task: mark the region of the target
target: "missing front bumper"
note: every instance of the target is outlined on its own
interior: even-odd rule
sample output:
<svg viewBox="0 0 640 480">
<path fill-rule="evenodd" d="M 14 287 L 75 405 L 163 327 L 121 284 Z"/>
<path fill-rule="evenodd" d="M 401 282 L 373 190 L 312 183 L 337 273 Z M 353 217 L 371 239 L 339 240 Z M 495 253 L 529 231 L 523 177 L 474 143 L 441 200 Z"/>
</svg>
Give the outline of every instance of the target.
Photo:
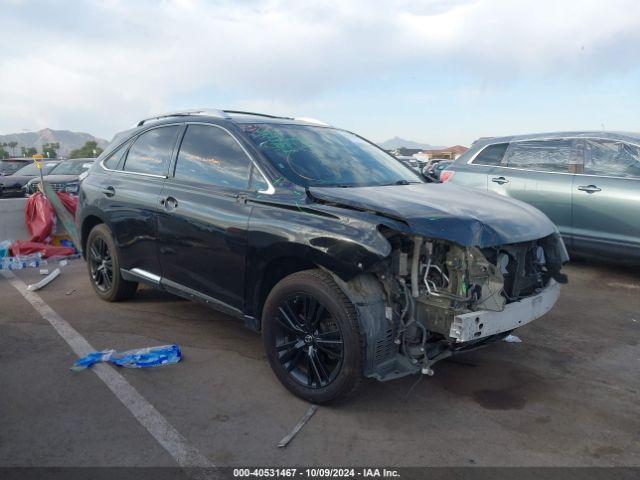
<svg viewBox="0 0 640 480">
<path fill-rule="evenodd" d="M 509 331 L 522 326 L 542 316 L 552 308 L 558 299 L 560 291 L 560 284 L 551 279 L 548 286 L 539 294 L 506 305 L 503 311 L 498 312 L 492 311 L 482 311 L 472 312 L 455 316 L 448 335 L 459 343 L 476 340 L 500 333 Z"/>
</svg>

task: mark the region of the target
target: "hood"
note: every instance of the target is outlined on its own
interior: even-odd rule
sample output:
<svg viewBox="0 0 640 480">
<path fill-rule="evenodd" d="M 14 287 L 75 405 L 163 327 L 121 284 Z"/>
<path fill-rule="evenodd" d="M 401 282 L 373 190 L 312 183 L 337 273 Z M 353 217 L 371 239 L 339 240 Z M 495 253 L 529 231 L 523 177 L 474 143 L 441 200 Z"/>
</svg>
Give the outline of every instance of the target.
<svg viewBox="0 0 640 480">
<path fill-rule="evenodd" d="M 54 174 L 50 175 L 45 175 L 44 178 L 45 181 L 51 183 L 66 183 L 80 180 L 79 179 L 79 175 L 57 175 Z M 32 177 L 32 181 L 35 178 L 36 181 L 39 181 L 39 177 Z"/>
<path fill-rule="evenodd" d="M 0 176 L 0 186 L 8 188 L 13 187 L 20 187 L 24 186 L 27 182 L 36 176 L 22 176 L 11 175 L 7 176 Z"/>
<path fill-rule="evenodd" d="M 449 183 L 441 183 L 388 186 L 343 188 L 310 187 L 308 191 L 314 200 L 376 213 L 406 223 L 414 234 L 451 241 L 466 246 L 487 247 L 527 241 L 545 237 L 557 231 L 556 227 L 542 212 L 527 204 L 504 196 L 463 187 Z"/>
</svg>

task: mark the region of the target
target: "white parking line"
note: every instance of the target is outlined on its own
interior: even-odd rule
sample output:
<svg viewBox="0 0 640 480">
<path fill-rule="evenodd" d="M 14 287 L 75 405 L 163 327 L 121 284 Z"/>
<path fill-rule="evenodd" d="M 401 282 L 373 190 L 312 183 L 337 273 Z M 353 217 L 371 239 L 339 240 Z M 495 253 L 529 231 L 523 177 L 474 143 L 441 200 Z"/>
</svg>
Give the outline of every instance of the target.
<svg viewBox="0 0 640 480">
<path fill-rule="evenodd" d="M 197 448 L 192 445 L 120 374 L 111 366 L 104 364 L 97 364 L 92 367 L 93 371 L 106 385 L 139 422 L 174 459 L 178 465 L 185 468 L 194 467 L 214 467 L 213 463 L 208 460 Z M 59 315 L 36 293 L 27 290 L 24 283 L 10 272 L 2 271 L 0 274 L 5 277 L 44 319 L 48 321 L 79 357 L 97 350 L 89 344 L 87 340 Z"/>
</svg>

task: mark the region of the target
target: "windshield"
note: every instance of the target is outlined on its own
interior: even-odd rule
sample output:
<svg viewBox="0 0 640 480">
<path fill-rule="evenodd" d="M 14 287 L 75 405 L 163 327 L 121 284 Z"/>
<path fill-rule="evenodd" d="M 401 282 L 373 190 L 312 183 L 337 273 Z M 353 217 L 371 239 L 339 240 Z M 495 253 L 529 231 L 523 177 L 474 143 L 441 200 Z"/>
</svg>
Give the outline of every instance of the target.
<svg viewBox="0 0 640 480">
<path fill-rule="evenodd" d="M 18 161 L 0 161 L 0 175 L 10 175 L 17 171 L 17 170 L 26 165 L 26 162 Z"/>
<path fill-rule="evenodd" d="M 39 171 L 35 163 L 32 163 L 16 171 L 13 175 L 22 176 L 39 176 Z M 59 163 L 55 162 L 47 162 L 43 164 L 42 173 L 46 175 Z"/>
<path fill-rule="evenodd" d="M 58 164 L 50 173 L 54 175 L 78 175 L 85 171 L 89 169 L 92 163 L 92 160 L 84 160 L 80 161 L 64 161 Z"/>
<path fill-rule="evenodd" d="M 256 146 L 285 178 L 295 184 L 306 187 L 313 186 L 338 187 L 371 186 L 417 183 L 422 183 L 421 179 L 409 169 L 383 151 L 352 133 L 330 128 L 310 126 L 278 124 L 241 124 L 240 128 L 245 132 Z"/>
</svg>

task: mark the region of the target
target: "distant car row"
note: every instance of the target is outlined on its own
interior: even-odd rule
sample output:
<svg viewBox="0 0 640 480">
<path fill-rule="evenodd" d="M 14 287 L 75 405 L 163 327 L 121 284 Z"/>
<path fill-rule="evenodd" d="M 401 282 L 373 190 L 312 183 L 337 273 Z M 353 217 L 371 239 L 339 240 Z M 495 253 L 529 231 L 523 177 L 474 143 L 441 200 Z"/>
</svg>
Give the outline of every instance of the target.
<svg viewBox="0 0 640 480">
<path fill-rule="evenodd" d="M 37 191 L 40 180 L 40 171 L 33 161 L 24 159 L 25 161 L 18 160 L 0 161 L 0 171 L 2 175 L 0 179 L 0 198 L 23 197 Z M 89 169 L 96 159 L 90 158 L 63 160 L 46 160 L 41 163 L 43 178 L 51 184 L 54 190 L 75 194 L 79 191 L 80 176 Z"/>
</svg>

